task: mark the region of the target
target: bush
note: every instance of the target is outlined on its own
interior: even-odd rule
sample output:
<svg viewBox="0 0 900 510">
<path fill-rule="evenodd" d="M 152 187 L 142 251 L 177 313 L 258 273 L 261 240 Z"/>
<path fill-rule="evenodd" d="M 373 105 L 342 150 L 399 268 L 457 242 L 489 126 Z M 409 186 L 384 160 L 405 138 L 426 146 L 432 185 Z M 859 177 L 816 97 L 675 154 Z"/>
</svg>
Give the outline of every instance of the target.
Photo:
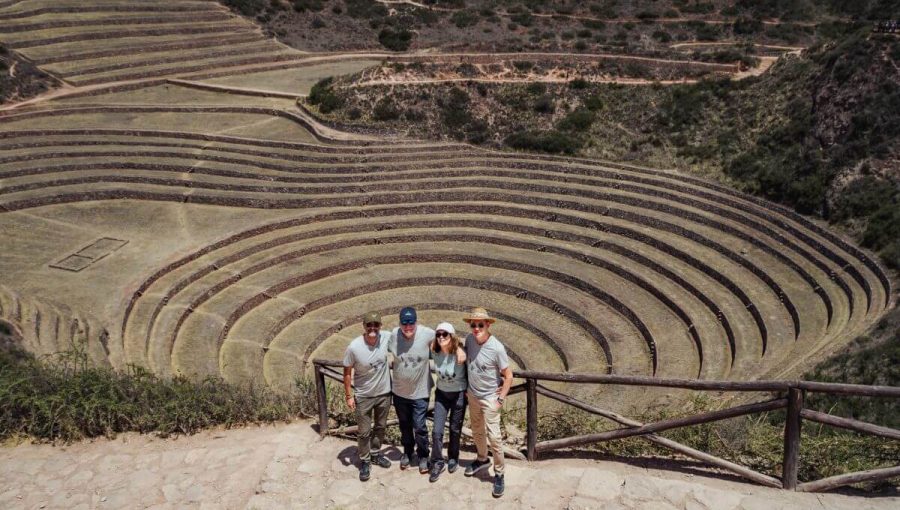
<svg viewBox="0 0 900 510">
<path fill-rule="evenodd" d="M 305 12 L 306 10 L 315 11 L 320 11 L 324 8 L 324 4 L 322 0 L 293 0 L 292 4 L 295 11 L 300 12 Z"/>
<path fill-rule="evenodd" d="M 583 90 L 589 87 L 589 83 L 585 78 L 576 78 L 569 81 L 568 84 L 569 87 L 575 90 Z"/>
<path fill-rule="evenodd" d="M 534 67 L 534 63 L 530 61 L 513 61 L 512 63 L 516 70 L 522 72 L 526 72 L 530 70 Z"/>
<path fill-rule="evenodd" d="M 667 43 L 672 41 L 672 36 L 667 32 L 663 30 L 657 30 L 652 33 L 652 37 L 658 41 L 662 43 Z"/>
<path fill-rule="evenodd" d="M 409 30 L 403 29 L 396 30 L 386 27 L 381 30 L 378 35 L 379 41 L 383 46 L 392 51 L 404 51 L 409 48 L 412 38 L 412 34 Z"/>
<path fill-rule="evenodd" d="M 583 140 L 575 136 L 555 130 L 543 131 L 532 130 L 530 131 L 518 131 L 506 137 L 504 143 L 511 148 L 551 153 L 559 153 L 574 154 L 583 146 Z"/>
<path fill-rule="evenodd" d="M 292 393 L 279 394 L 265 388 L 232 386 L 216 376 L 194 381 L 180 376 L 170 380 L 161 379 L 144 369 L 133 366 L 127 372 L 121 373 L 106 369 L 89 367 L 85 353 L 77 349 L 40 361 L 13 346 L 0 349 L 0 440 L 22 435 L 40 439 L 69 441 L 98 436 L 112 437 L 121 432 L 132 431 L 144 433 L 155 432 L 161 435 L 190 434 L 204 428 L 223 425 L 229 427 L 252 423 L 281 421 L 302 416 L 313 416 L 316 411 L 315 385 L 308 379 L 298 379 Z"/>
<path fill-rule="evenodd" d="M 545 93 L 547 89 L 546 84 L 542 82 L 533 82 L 526 85 L 526 90 L 529 94 L 536 95 L 540 95 Z"/>
<path fill-rule="evenodd" d="M 594 115 L 589 109 L 578 109 L 565 116 L 557 125 L 557 129 L 564 131 L 576 131 L 583 132 L 590 128 L 590 127 L 594 121 Z"/>
<path fill-rule="evenodd" d="M 311 24 L 311 28 L 315 29 L 319 29 L 327 27 L 326 23 L 319 17 L 317 16 L 312 19 Z"/>
<path fill-rule="evenodd" d="M 473 26 L 478 23 L 479 17 L 477 12 L 468 10 L 463 10 L 453 13 L 450 19 L 457 28 L 465 28 L 471 26 Z"/>
<path fill-rule="evenodd" d="M 318 106 L 320 112 L 326 114 L 342 107 L 344 103 L 344 99 L 337 95 L 332 88 L 333 81 L 333 77 L 328 77 L 319 81 L 311 88 L 310 93 L 307 98 L 308 103 Z"/>
<path fill-rule="evenodd" d="M 344 4 L 348 15 L 355 18 L 360 18 L 371 19 L 384 17 L 388 15 L 388 9 L 382 4 L 369 0 L 344 0 Z"/>
<path fill-rule="evenodd" d="M 398 119 L 400 116 L 400 110 L 389 97 L 384 97 L 378 101 L 373 109 L 372 118 L 377 121 L 390 121 Z"/>
<path fill-rule="evenodd" d="M 733 24 L 733 30 L 736 35 L 749 35 L 758 33 L 763 31 L 764 25 L 762 21 L 757 19 L 745 17 L 738 17 Z"/>
<path fill-rule="evenodd" d="M 235 11 L 246 16 L 255 16 L 266 8 L 266 2 L 263 0 L 222 0 L 223 4 Z"/>
<path fill-rule="evenodd" d="M 536 99 L 533 107 L 534 111 L 543 114 L 552 114 L 555 110 L 555 105 L 554 101 L 552 97 L 548 95 L 543 95 Z"/>
</svg>

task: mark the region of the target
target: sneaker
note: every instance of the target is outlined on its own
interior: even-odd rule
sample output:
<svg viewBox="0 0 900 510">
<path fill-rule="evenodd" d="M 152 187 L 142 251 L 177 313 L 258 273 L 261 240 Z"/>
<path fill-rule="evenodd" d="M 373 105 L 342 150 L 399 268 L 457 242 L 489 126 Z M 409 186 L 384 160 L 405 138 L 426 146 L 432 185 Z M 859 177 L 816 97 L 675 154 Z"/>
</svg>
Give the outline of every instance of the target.
<svg viewBox="0 0 900 510">
<path fill-rule="evenodd" d="M 383 454 L 372 455 L 372 462 L 376 465 L 382 468 L 390 468 L 392 464 L 390 460 L 386 458 Z"/>
<path fill-rule="evenodd" d="M 426 458 L 420 458 L 419 461 L 418 466 L 419 464 L 419 470 L 421 474 L 424 474 L 429 472 L 430 464 L 429 460 Z"/>
<path fill-rule="evenodd" d="M 487 459 L 480 461 L 476 459 L 470 464 L 466 468 L 464 474 L 468 477 L 474 476 L 478 472 L 489 467 L 491 462 Z"/>
<path fill-rule="evenodd" d="M 400 461 L 400 469 L 403 470 L 407 469 L 409 466 L 411 461 L 409 456 L 405 454 L 403 454 Z"/>
<path fill-rule="evenodd" d="M 431 469 L 429 481 L 433 483 L 437 481 L 440 475 L 444 470 L 446 466 L 443 461 L 436 461 Z"/>
<path fill-rule="evenodd" d="M 453 473 L 457 470 L 458 466 L 458 460 L 456 459 L 450 459 L 447 465 L 447 469 L 448 473 Z"/>
<path fill-rule="evenodd" d="M 504 479 L 504 475 L 495 475 L 493 484 L 493 488 L 492 493 L 493 497 L 498 498 L 502 496 L 504 492 L 504 485 L 505 487 Z"/>
<path fill-rule="evenodd" d="M 370 476 L 370 469 L 371 463 L 368 461 L 362 461 L 359 471 L 359 480 L 363 482 L 369 480 Z"/>
</svg>

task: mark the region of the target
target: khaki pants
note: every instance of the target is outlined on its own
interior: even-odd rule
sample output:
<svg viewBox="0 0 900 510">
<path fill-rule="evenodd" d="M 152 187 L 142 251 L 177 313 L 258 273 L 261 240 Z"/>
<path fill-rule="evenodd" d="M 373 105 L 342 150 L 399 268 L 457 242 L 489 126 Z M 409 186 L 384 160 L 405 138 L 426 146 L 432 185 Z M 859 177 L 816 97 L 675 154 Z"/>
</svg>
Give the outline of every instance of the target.
<svg viewBox="0 0 900 510">
<path fill-rule="evenodd" d="M 496 397 L 486 400 L 479 399 L 467 392 L 467 397 L 470 410 L 470 419 L 474 441 L 476 446 L 478 460 L 487 460 L 487 448 L 489 442 L 493 458 L 494 473 L 498 475 L 504 475 L 504 456 L 502 448 L 502 440 L 500 424 L 500 412 L 496 407 Z"/>
<path fill-rule="evenodd" d="M 361 461 L 370 461 L 370 452 L 373 448 L 377 453 L 380 449 L 384 438 L 387 419 L 391 404 L 391 393 L 373 397 L 356 397 L 356 408 L 355 412 L 358 426 L 358 454 Z M 371 420 L 374 413 L 374 428 Z"/>
</svg>

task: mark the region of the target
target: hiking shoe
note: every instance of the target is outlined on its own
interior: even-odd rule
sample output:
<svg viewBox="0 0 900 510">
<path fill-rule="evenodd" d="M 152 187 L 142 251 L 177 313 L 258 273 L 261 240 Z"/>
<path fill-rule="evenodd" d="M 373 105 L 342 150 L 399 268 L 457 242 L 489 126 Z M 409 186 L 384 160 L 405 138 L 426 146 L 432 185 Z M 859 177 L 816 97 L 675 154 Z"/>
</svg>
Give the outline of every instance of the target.
<svg viewBox="0 0 900 510">
<path fill-rule="evenodd" d="M 457 470 L 458 466 L 458 460 L 456 459 L 450 459 L 447 465 L 447 469 L 448 473 L 453 473 Z"/>
<path fill-rule="evenodd" d="M 363 482 L 369 480 L 370 476 L 370 469 L 371 463 L 368 461 L 363 461 L 360 467 L 359 472 L 359 480 Z"/>
<path fill-rule="evenodd" d="M 504 492 L 505 485 L 504 480 L 504 475 L 495 475 L 493 484 L 492 497 L 498 498 L 502 496 Z"/>
<path fill-rule="evenodd" d="M 424 474 L 429 472 L 429 467 L 430 461 L 426 458 L 420 458 L 419 461 L 418 466 L 419 464 L 419 470 L 420 474 Z"/>
<path fill-rule="evenodd" d="M 404 454 L 403 454 L 400 460 L 400 470 L 404 470 L 408 468 L 410 464 L 410 459 L 408 455 Z"/>
<path fill-rule="evenodd" d="M 481 461 L 476 459 L 470 464 L 466 468 L 464 474 L 468 477 L 474 476 L 478 472 L 489 467 L 491 462 L 487 459 Z"/>
<path fill-rule="evenodd" d="M 382 468 L 391 468 L 391 461 L 382 454 L 372 455 L 372 462 L 376 465 Z"/>
<path fill-rule="evenodd" d="M 446 467 L 444 461 L 438 461 L 434 463 L 430 473 L 429 482 L 433 483 L 437 481 L 441 473 Z"/>
</svg>

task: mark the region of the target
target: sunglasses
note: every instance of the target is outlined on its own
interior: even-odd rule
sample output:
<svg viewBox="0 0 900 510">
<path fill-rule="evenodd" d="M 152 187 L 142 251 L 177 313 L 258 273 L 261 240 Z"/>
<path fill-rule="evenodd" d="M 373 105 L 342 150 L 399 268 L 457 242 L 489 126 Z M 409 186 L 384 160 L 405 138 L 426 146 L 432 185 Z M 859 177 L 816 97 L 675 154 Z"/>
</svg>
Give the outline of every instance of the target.
<svg viewBox="0 0 900 510">
<path fill-rule="evenodd" d="M 372 322 L 364 324 L 365 328 L 380 328 L 381 324 L 379 323 L 373 322 Z"/>
<path fill-rule="evenodd" d="M 435 334 L 437 338 L 451 337 L 449 336 L 451 336 L 449 332 L 443 331 L 439 331 Z"/>
<path fill-rule="evenodd" d="M 474 322 L 470 323 L 470 328 L 475 329 L 484 329 L 486 326 L 486 324 L 482 322 L 478 322 L 478 323 Z"/>
</svg>

